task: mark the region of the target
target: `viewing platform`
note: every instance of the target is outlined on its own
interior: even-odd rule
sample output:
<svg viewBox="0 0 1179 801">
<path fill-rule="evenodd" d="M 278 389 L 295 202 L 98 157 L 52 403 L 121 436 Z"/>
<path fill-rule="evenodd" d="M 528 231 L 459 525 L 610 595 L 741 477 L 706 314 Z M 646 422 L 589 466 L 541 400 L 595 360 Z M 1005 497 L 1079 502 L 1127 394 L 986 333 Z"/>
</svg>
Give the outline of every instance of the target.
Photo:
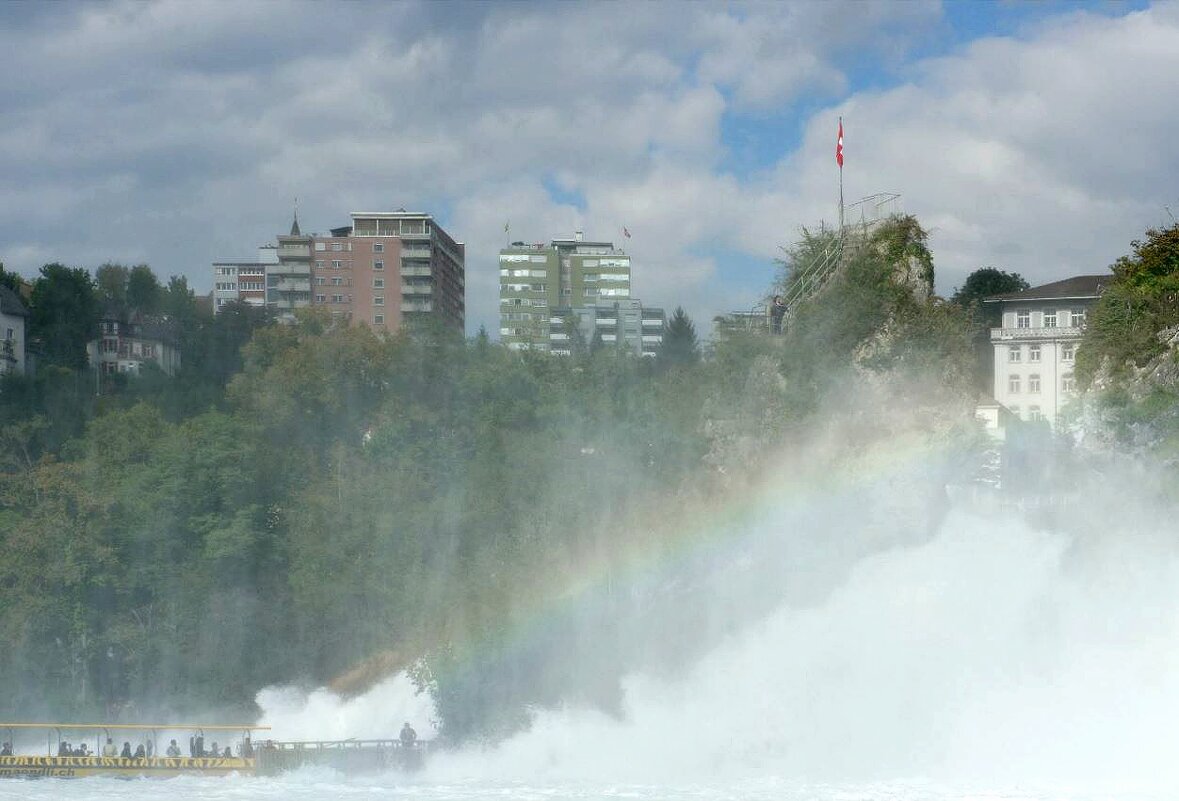
<svg viewBox="0 0 1179 801">
<path fill-rule="evenodd" d="M 274 775 L 309 766 L 326 767 L 348 774 L 379 772 L 387 770 L 415 770 L 421 767 L 430 746 L 430 741 L 417 741 L 408 746 L 398 739 L 359 740 L 352 739 L 340 741 L 267 741 L 258 747 L 256 753 L 256 774 L 261 775 Z"/>
</svg>

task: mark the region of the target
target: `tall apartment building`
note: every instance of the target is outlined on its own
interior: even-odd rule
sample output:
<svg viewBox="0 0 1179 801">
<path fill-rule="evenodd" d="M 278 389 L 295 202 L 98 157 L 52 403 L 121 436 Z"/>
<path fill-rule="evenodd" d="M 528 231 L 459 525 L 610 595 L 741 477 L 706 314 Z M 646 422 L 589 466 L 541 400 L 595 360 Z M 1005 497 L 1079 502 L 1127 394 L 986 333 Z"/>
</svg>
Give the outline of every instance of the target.
<svg viewBox="0 0 1179 801">
<path fill-rule="evenodd" d="M 277 245 L 265 245 L 258 248 L 255 260 L 232 260 L 213 263 L 214 277 L 213 310 L 216 314 L 226 303 L 240 302 L 253 306 L 265 306 L 266 299 L 267 270 L 278 264 Z"/>
<path fill-rule="evenodd" d="M 331 236 L 313 236 L 313 305 L 330 310 L 334 316 L 368 324 L 376 330 L 395 331 L 408 322 L 433 320 L 462 333 L 465 325 L 465 245 L 456 241 L 428 214 L 400 210 L 393 212 L 352 212 L 352 225 L 331 230 Z"/>
<path fill-rule="evenodd" d="M 289 234 L 277 236 L 277 245 L 260 248 L 256 262 L 232 261 L 214 263 L 214 310 L 233 300 L 274 308 L 280 319 L 293 321 L 295 309 L 311 306 L 329 311 L 334 318 L 390 332 L 413 320 L 439 320 L 444 326 L 463 332 L 465 324 L 465 245 L 456 241 L 428 214 L 402 211 L 389 212 L 354 212 L 351 225 L 332 229 L 330 235 L 302 234 L 296 217 Z"/>
<path fill-rule="evenodd" d="M 311 305 L 311 251 L 313 238 L 302 234 L 296 215 L 289 234 L 277 236 L 277 264 L 267 266 L 265 296 L 267 305 L 275 310 L 279 320 L 291 323 L 294 319 L 294 310 Z"/>
<path fill-rule="evenodd" d="M 257 306 L 265 305 L 274 310 L 278 319 L 287 322 L 294 321 L 294 310 L 312 305 L 311 285 L 312 237 L 303 235 L 296 215 L 289 233 L 276 236 L 277 244 L 259 247 L 255 261 L 235 260 L 216 262 L 212 265 L 214 273 L 213 309 L 215 314 L 228 302 L 243 302 Z"/>
<path fill-rule="evenodd" d="M 1097 299 L 1112 277 L 1108 275 L 1082 275 L 1017 292 L 987 298 L 984 302 L 1001 306 L 1001 327 L 991 329 L 991 339 L 994 350 L 993 389 L 995 399 L 1014 416 L 1025 421 L 1045 420 L 1054 425 L 1062 406 L 1075 395 L 1074 365 L 1077 349 L 1082 338 L 1088 309 Z"/>
<path fill-rule="evenodd" d="M 551 349 L 552 320 L 563 316 L 557 311 L 589 308 L 631 298 L 631 257 L 610 242 L 585 242 L 581 231 L 571 239 L 553 239 L 549 245 L 516 242 L 500 251 L 500 332 L 502 341 L 511 349 L 527 348 L 547 351 Z"/>
</svg>

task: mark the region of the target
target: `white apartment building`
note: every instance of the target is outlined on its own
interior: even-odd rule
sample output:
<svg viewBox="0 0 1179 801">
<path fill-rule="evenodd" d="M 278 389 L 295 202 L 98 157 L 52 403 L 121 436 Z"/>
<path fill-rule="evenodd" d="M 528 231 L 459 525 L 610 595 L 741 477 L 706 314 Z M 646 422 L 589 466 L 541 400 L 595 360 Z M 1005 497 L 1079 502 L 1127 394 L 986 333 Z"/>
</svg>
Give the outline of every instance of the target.
<svg viewBox="0 0 1179 801">
<path fill-rule="evenodd" d="M 1112 278 L 1108 275 L 1082 275 L 1017 292 L 987 298 L 984 302 L 1001 306 L 1001 327 L 991 329 L 991 339 L 994 351 L 993 374 L 993 397 L 1016 418 L 1025 421 L 1045 421 L 1054 425 L 1062 408 L 1075 394 L 1074 368 L 1077 349 L 1081 340 L 1088 310 Z"/>
</svg>

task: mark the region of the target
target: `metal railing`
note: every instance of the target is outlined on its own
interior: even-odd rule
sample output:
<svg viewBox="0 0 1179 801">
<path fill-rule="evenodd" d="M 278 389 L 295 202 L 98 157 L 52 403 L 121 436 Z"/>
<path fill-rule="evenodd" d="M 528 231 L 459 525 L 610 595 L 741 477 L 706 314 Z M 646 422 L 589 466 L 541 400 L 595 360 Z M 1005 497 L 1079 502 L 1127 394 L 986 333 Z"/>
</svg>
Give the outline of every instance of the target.
<svg viewBox="0 0 1179 801">
<path fill-rule="evenodd" d="M 990 336 L 992 341 L 998 341 L 1028 339 L 1038 339 L 1042 340 L 1057 339 L 1080 339 L 1084 331 L 1083 327 L 1071 327 L 1034 328 L 1030 327 L 1000 328 L 990 328 Z"/>
</svg>

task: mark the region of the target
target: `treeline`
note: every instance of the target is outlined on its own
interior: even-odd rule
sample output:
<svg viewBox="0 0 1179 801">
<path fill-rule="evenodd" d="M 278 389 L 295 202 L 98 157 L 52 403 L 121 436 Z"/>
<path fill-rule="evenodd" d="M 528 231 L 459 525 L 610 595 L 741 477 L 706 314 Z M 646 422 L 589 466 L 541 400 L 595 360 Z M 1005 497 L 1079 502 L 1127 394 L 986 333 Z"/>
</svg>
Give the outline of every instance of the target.
<svg viewBox="0 0 1179 801">
<path fill-rule="evenodd" d="M 1147 230 L 1144 239 L 1132 242 L 1132 251 L 1112 264 L 1113 279 L 1089 313 L 1083 341 L 1077 353 L 1076 376 L 1090 397 L 1089 408 L 1097 412 L 1100 421 L 1124 447 L 1153 452 L 1164 464 L 1179 465 L 1179 223 L 1165 228 Z M 1172 488 L 1173 497 L 1179 498 L 1179 481 Z"/>
<path fill-rule="evenodd" d="M 54 263 L 43 266 L 30 288 L 0 263 L 0 282 L 20 294 L 30 313 L 26 333 L 27 358 L 36 367 L 25 376 L 8 376 L 0 387 L 0 435 L 23 454 L 57 453 L 70 439 L 82 435 L 87 421 L 107 410 L 147 400 L 175 422 L 212 406 L 224 408 L 226 383 L 242 368 L 241 349 L 256 329 L 274 323 L 267 310 L 236 303 L 224 306 L 217 316 L 198 300 L 183 276 L 172 276 L 165 286 L 147 265 L 104 264 L 93 271 Z M 136 381 L 122 374 L 103 375 L 99 383 L 88 363 L 87 343 L 100 338 L 99 323 L 104 317 L 124 322 L 131 320 L 155 322 L 173 338 L 182 355 L 183 370 L 169 379 L 150 361 Z"/>
<path fill-rule="evenodd" d="M 570 653 L 602 669 L 586 670 L 585 698 L 607 708 L 619 689 L 609 670 L 624 668 L 605 645 L 573 641 L 568 630 L 529 629 L 535 610 L 555 603 L 590 565 L 621 563 L 642 537 L 687 537 L 691 510 L 721 503 L 767 459 L 852 402 L 851 387 L 897 388 L 908 409 L 950 409 L 947 426 L 969 428 L 971 329 L 967 312 L 929 296 L 933 265 L 920 227 L 910 217 L 881 228 L 826 293 L 802 310 L 784 337 L 729 333 L 699 357 L 687 315 L 677 315 L 681 356 L 656 361 L 601 347 L 566 358 L 508 351 L 482 335 L 468 341 L 438 330 L 387 337 L 305 313 L 296 326 L 274 326 L 245 309 L 203 318 L 180 278 L 151 294 L 154 312 L 177 322 L 191 347 L 175 380 L 145 375 L 96 400 L 83 371 L 50 357 L 35 378 L 8 378 L 0 389 L 0 610 L 1 717 L 163 714 L 250 707 L 259 687 L 286 682 L 362 684 L 390 670 L 417 665 L 434 692 L 448 732 L 456 738 L 511 730 L 531 706 L 556 702 L 569 682 Z M 853 451 L 888 438 L 887 407 L 849 411 L 861 427 Z M 56 283 L 82 279 L 43 269 L 33 303 L 59 297 Z M 127 272 L 125 304 L 147 303 Z M 90 280 L 95 298 L 109 290 Z"/>
</svg>

